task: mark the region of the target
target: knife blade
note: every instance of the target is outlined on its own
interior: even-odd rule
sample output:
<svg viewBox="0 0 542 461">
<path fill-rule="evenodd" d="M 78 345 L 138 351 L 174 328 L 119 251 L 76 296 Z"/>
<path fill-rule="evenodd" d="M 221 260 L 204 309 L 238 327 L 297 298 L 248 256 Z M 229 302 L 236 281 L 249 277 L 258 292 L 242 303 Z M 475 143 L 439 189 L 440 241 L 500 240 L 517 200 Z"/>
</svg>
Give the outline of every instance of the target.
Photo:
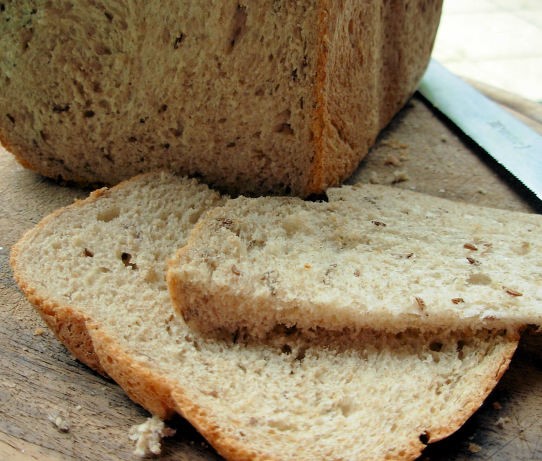
<svg viewBox="0 0 542 461">
<path fill-rule="evenodd" d="M 419 87 L 419 91 L 435 108 L 449 119 L 463 132 L 535 194 L 538 199 L 542 201 L 542 136 L 523 123 L 448 70 L 435 60 L 431 60 Z"/>
</svg>

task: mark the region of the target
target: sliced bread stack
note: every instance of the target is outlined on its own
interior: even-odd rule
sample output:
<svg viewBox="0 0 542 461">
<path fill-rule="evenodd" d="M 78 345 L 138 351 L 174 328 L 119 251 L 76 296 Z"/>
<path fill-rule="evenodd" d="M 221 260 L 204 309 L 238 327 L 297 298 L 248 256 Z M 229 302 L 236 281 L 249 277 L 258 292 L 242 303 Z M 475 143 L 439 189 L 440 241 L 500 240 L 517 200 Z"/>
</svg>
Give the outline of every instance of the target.
<svg viewBox="0 0 542 461">
<path fill-rule="evenodd" d="M 347 460 L 415 459 L 427 444 L 451 434 L 476 410 L 504 372 L 517 345 L 518 334 L 512 330 L 497 332 L 482 329 L 453 331 L 447 327 L 424 331 L 410 329 L 397 333 L 360 328 L 354 339 L 330 330 L 324 336 L 302 334 L 294 328 L 277 327 L 256 340 L 242 334 L 203 335 L 189 328 L 172 308 L 166 281 L 167 259 L 187 241 L 189 232 L 206 211 L 225 203 L 225 199 L 197 182 L 161 173 L 140 176 L 109 190 L 103 188 L 84 200 L 53 213 L 25 235 L 13 249 L 11 262 L 19 285 L 61 341 L 80 360 L 117 381 L 135 401 L 163 419 L 177 411 L 193 424 L 222 455 L 228 459 L 287 460 Z M 239 226 L 237 218 L 216 209 L 199 224 L 194 236 L 221 217 L 220 228 L 234 245 L 225 258 L 235 251 L 242 255 L 247 248 L 228 236 Z M 319 232 L 310 221 L 289 222 L 288 207 L 281 206 L 285 233 L 290 228 L 291 253 L 301 241 L 293 235 L 299 227 Z M 273 278 L 264 279 L 268 297 L 280 299 L 282 285 L 273 293 Z M 248 269 L 239 262 L 234 268 L 227 262 L 233 277 L 243 277 Z M 255 246 L 264 243 L 266 236 L 253 227 Z M 207 246 L 218 271 L 224 262 L 216 259 L 214 244 Z M 208 293 L 214 293 L 213 276 L 207 277 Z M 326 213 L 332 220 L 347 218 L 338 214 Z M 372 223 L 366 227 L 382 230 L 383 225 Z M 235 308 L 226 306 L 225 319 Z M 384 229 L 395 227 L 389 219 Z M 395 273 L 396 284 L 403 275 Z M 376 214 L 372 221 L 382 222 Z M 285 241 L 277 240 L 278 249 Z M 350 235 L 353 242 L 360 236 Z"/>
</svg>

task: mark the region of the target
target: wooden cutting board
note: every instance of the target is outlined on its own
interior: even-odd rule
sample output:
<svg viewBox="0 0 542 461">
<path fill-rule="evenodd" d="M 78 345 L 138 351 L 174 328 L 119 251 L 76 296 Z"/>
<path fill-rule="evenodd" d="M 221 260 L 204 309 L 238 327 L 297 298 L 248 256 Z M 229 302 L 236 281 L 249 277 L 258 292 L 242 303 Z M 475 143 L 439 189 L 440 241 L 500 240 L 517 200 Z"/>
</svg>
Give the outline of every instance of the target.
<svg viewBox="0 0 542 461">
<path fill-rule="evenodd" d="M 23 233 L 50 212 L 88 194 L 88 190 L 61 186 L 20 167 L 11 156 L 0 148 L 0 460 L 133 460 L 133 443 L 128 438 L 129 427 L 142 422 L 149 414 L 129 400 L 118 386 L 91 371 L 73 359 L 47 329 L 14 283 L 8 262 L 10 247 Z M 508 209 L 540 213 L 542 208 L 483 153 L 430 109 L 419 96 L 415 96 L 382 134 L 373 150 L 349 182 L 368 181 L 389 184 L 455 200 Z M 453 436 L 428 448 L 421 460 L 542 460 L 542 337 L 526 334 L 523 339 L 508 371 L 482 408 Z M 179 418 L 172 423 L 178 434 L 164 442 L 162 460 L 212 460 L 220 458 L 186 422 Z M 540 106 L 500 92 L 491 95 L 542 133 L 542 111 Z M 69 432 L 61 432 L 48 418 L 57 415 L 69 420 Z"/>
</svg>

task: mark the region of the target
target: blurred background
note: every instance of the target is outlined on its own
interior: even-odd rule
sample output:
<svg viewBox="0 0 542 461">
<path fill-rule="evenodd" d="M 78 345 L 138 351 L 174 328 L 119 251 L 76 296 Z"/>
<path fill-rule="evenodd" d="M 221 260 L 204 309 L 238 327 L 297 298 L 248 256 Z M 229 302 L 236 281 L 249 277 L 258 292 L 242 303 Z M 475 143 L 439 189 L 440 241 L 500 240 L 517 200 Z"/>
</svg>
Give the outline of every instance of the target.
<svg viewBox="0 0 542 461">
<path fill-rule="evenodd" d="M 445 0 L 441 22 L 435 45 L 433 56 L 454 73 L 513 93 L 536 102 L 542 103 L 542 0 Z"/>
</svg>

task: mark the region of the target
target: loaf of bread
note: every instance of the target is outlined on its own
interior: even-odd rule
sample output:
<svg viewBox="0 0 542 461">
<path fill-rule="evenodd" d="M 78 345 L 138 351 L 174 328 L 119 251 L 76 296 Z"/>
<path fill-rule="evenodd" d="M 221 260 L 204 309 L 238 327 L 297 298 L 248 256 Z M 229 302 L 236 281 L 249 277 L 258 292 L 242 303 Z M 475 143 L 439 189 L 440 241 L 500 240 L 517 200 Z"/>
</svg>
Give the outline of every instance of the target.
<svg viewBox="0 0 542 461">
<path fill-rule="evenodd" d="M 184 243 L 190 229 L 204 211 L 221 203 L 222 199 L 204 186 L 167 174 L 143 175 L 113 189 L 96 191 L 88 198 L 52 214 L 25 235 L 13 249 L 11 260 L 17 282 L 61 341 L 78 359 L 116 380 L 134 400 L 162 419 L 178 412 L 191 422 L 225 458 L 232 460 L 414 460 L 428 443 L 438 440 L 453 432 L 476 410 L 504 372 L 517 344 L 517 337 L 488 332 L 441 334 L 408 333 L 397 335 L 363 332 L 356 341 L 343 342 L 340 335 L 327 335 L 324 346 L 319 337 L 302 338 L 293 330 L 275 332 L 257 344 L 237 335 L 211 339 L 190 330 L 179 316 L 174 316 L 165 281 L 166 258 Z"/>
<path fill-rule="evenodd" d="M 252 193 L 277 192 L 304 196 L 321 191 L 350 175 L 382 129 L 413 93 L 428 62 L 440 15 L 442 0 L 309 1 L 205 2 L 123 0 L 114 2 L 53 2 L 23 0 L 2 3 L 0 14 L 0 141 L 26 166 L 49 177 L 88 183 L 113 184 L 141 172 L 164 168 L 201 178 L 226 190 Z"/>
<path fill-rule="evenodd" d="M 338 331 L 368 328 L 396 332 L 411 328 L 517 328 L 530 324 L 542 325 L 542 215 L 517 213 L 463 204 L 387 186 L 357 185 L 328 190 L 329 203 L 303 201 L 297 198 L 238 198 L 212 211 L 197 225 L 188 242 L 172 262 L 168 276 L 175 305 L 190 325 L 202 330 L 225 329 L 231 333 L 245 328 L 252 336 L 264 336 L 278 325 L 293 326 L 305 330 L 324 328 Z"/>
</svg>

